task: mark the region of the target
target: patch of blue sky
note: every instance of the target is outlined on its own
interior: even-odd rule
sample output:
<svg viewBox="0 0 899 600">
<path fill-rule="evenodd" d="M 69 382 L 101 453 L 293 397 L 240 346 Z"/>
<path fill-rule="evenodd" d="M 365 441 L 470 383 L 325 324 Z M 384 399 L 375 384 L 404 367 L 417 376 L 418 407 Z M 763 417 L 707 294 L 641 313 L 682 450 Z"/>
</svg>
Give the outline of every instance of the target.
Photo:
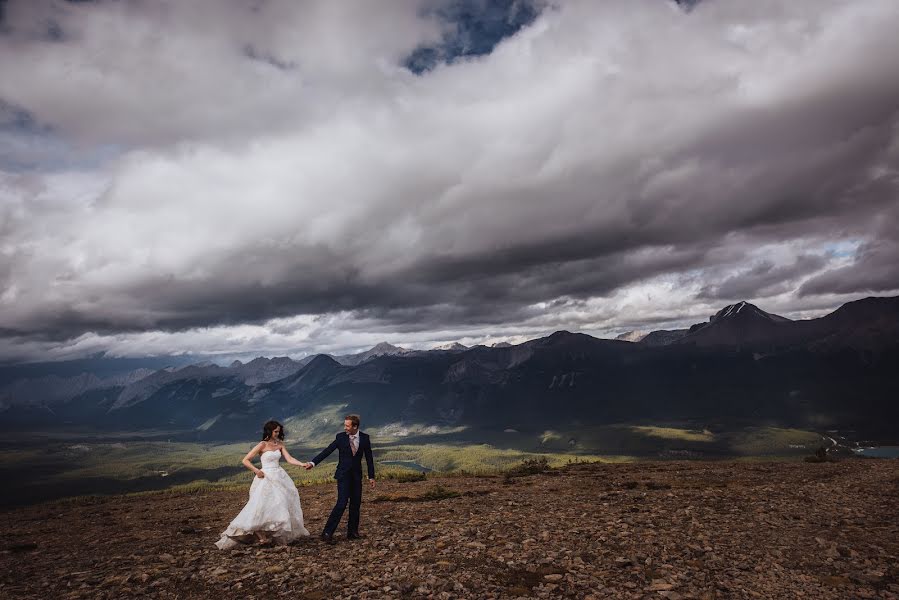
<svg viewBox="0 0 899 600">
<path fill-rule="evenodd" d="M 538 0 L 457 0 L 434 8 L 427 14 L 440 20 L 444 25 L 444 35 L 440 43 L 417 48 L 405 59 L 404 64 L 412 73 L 423 74 L 441 64 L 450 64 L 461 58 L 480 56 L 490 54 L 497 44 L 534 22 L 545 3 Z"/>
<path fill-rule="evenodd" d="M 122 153 L 122 148 L 115 145 L 105 145 L 77 148 L 57 134 L 52 128 L 41 124 L 27 111 L 0 100 L 0 170 L 7 172 L 27 172 L 31 171 L 48 172 L 68 170 L 87 170 L 96 168 Z"/>
<path fill-rule="evenodd" d="M 823 249 L 825 253 L 838 258 L 850 258 L 856 256 L 859 248 L 863 244 L 863 240 L 851 239 L 849 240 L 841 240 L 824 244 Z"/>
<path fill-rule="evenodd" d="M 690 10 L 701 1 L 699 0 L 674 0 L 677 4 L 686 10 Z"/>
<path fill-rule="evenodd" d="M 50 172 L 76 170 L 92 170 L 100 167 L 123 153 L 123 149 L 115 145 L 107 145 L 77 148 L 57 135 L 46 132 L 26 132 L 16 131 L 0 126 L 0 170 L 8 173 L 25 172 Z"/>
<path fill-rule="evenodd" d="M 416 48 L 404 61 L 404 66 L 414 73 L 421 75 L 441 64 L 451 64 L 457 60 L 490 54 L 498 43 L 533 23 L 543 10 L 553 4 L 548 0 L 452 0 L 438 3 L 426 11 L 426 16 L 434 17 L 443 23 L 445 33 L 440 43 Z M 673 2 L 686 11 L 692 10 L 702 0 L 662 0 Z"/>
</svg>

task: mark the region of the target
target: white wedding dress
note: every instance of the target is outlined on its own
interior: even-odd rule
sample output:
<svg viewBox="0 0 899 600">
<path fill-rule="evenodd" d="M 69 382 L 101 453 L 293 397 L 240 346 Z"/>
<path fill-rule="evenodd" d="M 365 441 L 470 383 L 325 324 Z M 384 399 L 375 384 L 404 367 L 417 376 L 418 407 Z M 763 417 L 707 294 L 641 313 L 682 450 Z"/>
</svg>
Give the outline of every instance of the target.
<svg viewBox="0 0 899 600">
<path fill-rule="evenodd" d="M 223 533 L 215 545 L 223 550 L 232 548 L 242 543 L 249 543 L 257 539 L 255 532 L 264 532 L 265 537 L 272 537 L 275 544 L 282 545 L 309 534 L 305 527 L 299 493 L 291 477 L 279 464 L 281 454 L 280 450 L 264 451 L 261 456 L 262 469 L 265 478 L 254 477 L 250 489 L 248 502 Z"/>
</svg>

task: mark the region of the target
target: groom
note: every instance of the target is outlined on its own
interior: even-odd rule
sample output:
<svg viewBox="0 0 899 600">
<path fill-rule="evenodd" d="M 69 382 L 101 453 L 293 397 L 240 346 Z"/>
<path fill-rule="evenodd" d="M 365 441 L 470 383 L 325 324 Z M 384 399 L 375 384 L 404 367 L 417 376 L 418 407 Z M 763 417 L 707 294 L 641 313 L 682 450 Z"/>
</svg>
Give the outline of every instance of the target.
<svg viewBox="0 0 899 600">
<path fill-rule="evenodd" d="M 349 501 L 349 515 L 347 533 L 347 539 L 360 539 L 359 528 L 360 512 L 362 496 L 362 457 L 364 453 L 367 464 L 368 477 L 371 487 L 375 485 L 375 477 L 372 451 L 369 435 L 359 431 L 360 417 L 352 413 L 344 418 L 344 433 L 337 434 L 334 441 L 304 467 L 310 469 L 328 457 L 336 448 L 340 452 L 335 474 L 338 494 L 336 502 L 320 538 L 332 544 L 334 533 Z"/>
</svg>

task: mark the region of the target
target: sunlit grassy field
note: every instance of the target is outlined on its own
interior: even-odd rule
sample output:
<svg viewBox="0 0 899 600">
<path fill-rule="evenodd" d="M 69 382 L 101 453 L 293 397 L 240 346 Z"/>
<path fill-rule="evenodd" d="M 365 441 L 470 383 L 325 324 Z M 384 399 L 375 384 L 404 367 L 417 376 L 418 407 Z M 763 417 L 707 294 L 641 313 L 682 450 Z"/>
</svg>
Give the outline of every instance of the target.
<svg viewBox="0 0 899 600">
<path fill-rule="evenodd" d="M 545 457 L 551 467 L 573 462 L 596 461 L 617 462 L 650 459 L 689 458 L 764 458 L 801 460 L 821 444 L 822 436 L 810 431 L 756 427 L 717 432 L 667 424 L 655 426 L 642 424 L 592 427 L 569 431 L 516 432 L 494 433 L 491 443 L 473 443 L 471 431 L 465 436 L 441 435 L 407 437 L 408 432 L 379 432 L 373 438 L 378 478 L 396 478 L 420 471 L 439 473 L 495 474 L 513 468 L 528 459 Z M 54 498 L 96 494 L 144 492 L 167 489 L 204 489 L 209 487 L 248 486 L 254 476 L 239 463 L 258 440 L 224 444 L 209 444 L 169 441 L 148 441 L 115 434 L 98 438 L 25 438 L 9 441 L 0 449 L 0 476 L 20 484 L 16 489 L 6 488 L 0 495 L 0 505 L 26 504 Z M 326 462 L 309 471 L 282 463 L 299 486 L 331 481 L 336 452 Z M 323 436 L 314 447 L 289 438 L 285 442 L 292 455 L 299 460 L 309 460 L 329 441 Z"/>
</svg>

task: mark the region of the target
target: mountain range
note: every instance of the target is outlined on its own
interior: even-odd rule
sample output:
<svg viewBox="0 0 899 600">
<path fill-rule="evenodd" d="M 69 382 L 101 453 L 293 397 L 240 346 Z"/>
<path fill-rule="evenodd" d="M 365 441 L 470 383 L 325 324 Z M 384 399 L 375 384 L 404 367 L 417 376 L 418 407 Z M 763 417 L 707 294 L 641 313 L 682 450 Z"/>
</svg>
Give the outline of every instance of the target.
<svg viewBox="0 0 899 600">
<path fill-rule="evenodd" d="M 206 363 L 105 374 L 86 372 L 66 377 L 55 375 L 19 378 L 0 387 L 0 429 L 168 430 L 196 439 L 219 440 L 243 438 L 270 417 L 306 427 L 334 430 L 342 412 L 360 412 L 368 425 L 416 431 L 467 430 L 474 437 L 507 430 L 540 431 L 553 427 L 570 429 L 619 422 L 692 421 L 711 427 L 724 423 L 761 424 L 821 429 L 853 428 L 895 436 L 899 417 L 899 297 L 853 301 L 822 318 L 794 321 L 743 302 L 722 308 L 706 322 L 681 330 L 656 331 L 613 341 L 565 331 L 516 345 L 474 346 L 451 344 L 429 351 L 410 350 L 382 343 L 363 353 L 340 356 L 317 355 L 298 361 L 286 357 L 264 358 L 222 366 Z"/>
</svg>

